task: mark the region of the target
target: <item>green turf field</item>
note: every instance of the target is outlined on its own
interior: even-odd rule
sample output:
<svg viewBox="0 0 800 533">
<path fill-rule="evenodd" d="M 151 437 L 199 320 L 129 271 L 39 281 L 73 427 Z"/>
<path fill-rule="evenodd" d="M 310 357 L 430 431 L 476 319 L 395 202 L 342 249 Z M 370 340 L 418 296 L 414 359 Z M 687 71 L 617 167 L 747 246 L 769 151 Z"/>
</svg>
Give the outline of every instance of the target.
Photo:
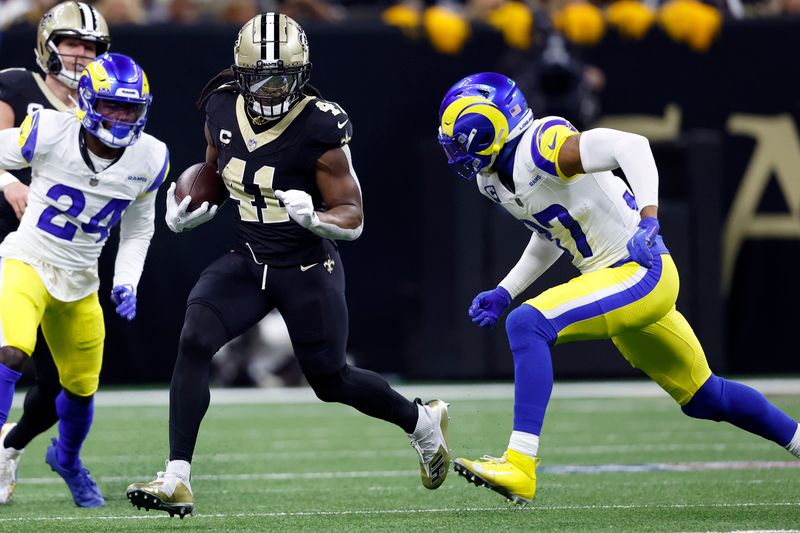
<svg viewBox="0 0 800 533">
<path fill-rule="evenodd" d="M 183 520 L 133 509 L 124 495 L 129 482 L 150 480 L 163 464 L 167 449 L 167 407 L 97 407 L 94 428 L 84 449 L 84 460 L 104 492 L 108 504 L 102 509 L 76 509 L 62 481 L 42 462 L 47 439 L 39 438 L 28 447 L 21 463 L 15 503 L 0 508 L 0 532 L 193 530 L 197 531 L 264 530 L 381 531 L 662 531 L 796 530 L 800 524 L 800 462 L 775 445 L 725 425 L 685 418 L 669 399 L 637 398 L 631 399 L 553 399 L 540 449 L 542 460 L 537 498 L 526 510 L 515 509 L 496 493 L 470 485 L 451 471 L 446 483 L 437 491 L 428 491 L 420 485 L 415 454 L 399 429 L 341 406 L 318 403 L 255 405 L 212 405 L 202 427 L 192 475 L 198 514 Z M 510 400 L 452 401 L 450 443 L 456 456 L 500 455 L 507 443 L 512 417 Z M 800 416 L 800 395 L 771 398 L 795 417 Z M 588 472 L 580 465 L 605 465 L 611 472 Z M 619 471 L 625 465 L 652 465 L 626 472 Z M 745 463 L 754 461 L 768 462 L 759 466 Z"/>
</svg>

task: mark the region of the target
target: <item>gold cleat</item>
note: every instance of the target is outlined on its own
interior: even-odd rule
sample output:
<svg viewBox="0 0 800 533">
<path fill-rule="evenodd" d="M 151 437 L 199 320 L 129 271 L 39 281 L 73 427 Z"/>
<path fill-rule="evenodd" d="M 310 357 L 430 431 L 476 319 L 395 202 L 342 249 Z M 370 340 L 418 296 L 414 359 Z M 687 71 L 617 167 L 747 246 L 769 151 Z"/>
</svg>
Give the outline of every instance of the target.
<svg viewBox="0 0 800 533">
<path fill-rule="evenodd" d="M 172 517 L 177 514 L 182 519 L 187 515 L 193 515 L 195 505 L 190 483 L 170 473 L 158 472 L 157 477 L 154 481 L 143 483 L 133 483 L 127 489 L 127 497 L 136 508 L 148 510 L 153 509 L 167 512 Z"/>
<path fill-rule="evenodd" d="M 421 480 L 424 487 L 433 490 L 444 484 L 449 468 L 450 460 L 450 451 L 447 444 L 448 414 L 448 404 L 440 400 L 432 400 L 423 405 L 418 398 L 415 402 L 421 407 L 419 416 L 428 416 L 423 426 L 425 435 L 411 435 L 411 444 L 419 454 Z"/>
<path fill-rule="evenodd" d="M 540 462 L 539 458 L 533 458 L 510 449 L 500 458 L 485 456 L 478 460 L 473 461 L 461 458 L 455 459 L 454 468 L 456 472 L 477 486 L 484 486 L 504 496 L 513 503 L 524 506 L 534 499 L 536 491 L 536 468 Z"/>
</svg>

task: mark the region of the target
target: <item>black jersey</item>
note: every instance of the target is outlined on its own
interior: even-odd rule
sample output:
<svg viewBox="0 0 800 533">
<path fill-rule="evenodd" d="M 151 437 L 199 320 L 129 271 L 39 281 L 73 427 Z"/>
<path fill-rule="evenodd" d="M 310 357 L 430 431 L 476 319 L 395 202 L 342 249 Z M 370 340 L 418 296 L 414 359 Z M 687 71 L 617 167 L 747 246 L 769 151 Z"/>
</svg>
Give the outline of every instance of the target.
<svg viewBox="0 0 800 533">
<path fill-rule="evenodd" d="M 267 129 L 259 132 L 248 119 L 244 100 L 237 92 L 223 91 L 211 95 L 206 106 L 207 123 L 218 155 L 217 160 L 218 168 L 227 186 L 237 219 L 237 238 L 236 249 L 255 256 L 258 261 L 274 266 L 290 266 L 324 261 L 332 243 L 291 221 L 286 210 L 274 195 L 274 190 L 302 189 L 313 197 L 315 209 L 324 211 L 326 207 L 316 184 L 315 163 L 326 151 L 346 145 L 352 137 L 352 126 L 347 115 L 338 104 L 307 95 L 297 103 L 285 117 Z"/>
<path fill-rule="evenodd" d="M 27 115 L 43 108 L 64 111 L 69 110 L 50 90 L 45 84 L 44 79 L 37 73 L 21 68 L 12 68 L 0 71 L 0 99 L 11 107 L 14 113 L 14 122 L 13 127 L 18 127 Z M 9 233 L 17 229 L 19 222 L 12 208 L 6 201 L 4 196 L 0 193 L 0 242 Z M 13 175 L 28 186 L 31 180 L 30 168 L 11 171 Z"/>
</svg>

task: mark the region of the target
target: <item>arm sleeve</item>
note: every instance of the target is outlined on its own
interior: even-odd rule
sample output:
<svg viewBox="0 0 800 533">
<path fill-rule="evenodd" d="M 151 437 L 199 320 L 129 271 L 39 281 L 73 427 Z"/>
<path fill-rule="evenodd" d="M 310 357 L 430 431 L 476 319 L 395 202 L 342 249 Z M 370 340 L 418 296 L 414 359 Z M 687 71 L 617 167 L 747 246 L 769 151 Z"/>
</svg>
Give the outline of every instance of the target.
<svg viewBox="0 0 800 533">
<path fill-rule="evenodd" d="M 526 289 L 553 264 L 563 254 L 561 250 L 535 233 L 534 233 L 518 262 L 498 285 L 507 290 L 514 299 Z"/>
<path fill-rule="evenodd" d="M 131 285 L 135 291 L 141 276 L 146 256 L 154 230 L 154 224 L 156 193 L 150 193 L 136 200 L 125 210 L 121 221 L 120 240 L 115 263 L 113 286 L 124 285 Z"/>
<path fill-rule="evenodd" d="M 586 172 L 595 172 L 611 170 L 621 168 L 625 174 L 640 208 L 650 205 L 658 206 L 658 173 L 649 142 L 645 137 L 639 135 L 612 129 L 598 128 L 582 133 L 579 146 L 582 165 Z"/>
<path fill-rule="evenodd" d="M 29 166 L 29 161 L 25 159 L 20 148 L 20 128 L 10 128 L 0 131 L 0 169 L 19 169 Z"/>
</svg>

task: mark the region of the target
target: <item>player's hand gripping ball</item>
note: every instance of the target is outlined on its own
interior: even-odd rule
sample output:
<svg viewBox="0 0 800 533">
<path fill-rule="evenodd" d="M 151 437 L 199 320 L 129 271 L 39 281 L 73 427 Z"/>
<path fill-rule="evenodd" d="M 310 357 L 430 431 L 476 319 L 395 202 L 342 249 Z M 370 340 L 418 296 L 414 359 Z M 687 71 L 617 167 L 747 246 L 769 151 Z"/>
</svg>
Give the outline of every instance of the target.
<svg viewBox="0 0 800 533">
<path fill-rule="evenodd" d="M 167 210 L 165 218 L 167 225 L 173 232 L 177 233 L 194 228 L 212 219 L 215 215 L 219 207 L 228 197 L 228 192 L 221 177 L 217 173 L 214 167 L 201 162 L 190 167 L 180 175 L 176 182 L 171 185 L 167 192 L 166 206 Z"/>
</svg>

